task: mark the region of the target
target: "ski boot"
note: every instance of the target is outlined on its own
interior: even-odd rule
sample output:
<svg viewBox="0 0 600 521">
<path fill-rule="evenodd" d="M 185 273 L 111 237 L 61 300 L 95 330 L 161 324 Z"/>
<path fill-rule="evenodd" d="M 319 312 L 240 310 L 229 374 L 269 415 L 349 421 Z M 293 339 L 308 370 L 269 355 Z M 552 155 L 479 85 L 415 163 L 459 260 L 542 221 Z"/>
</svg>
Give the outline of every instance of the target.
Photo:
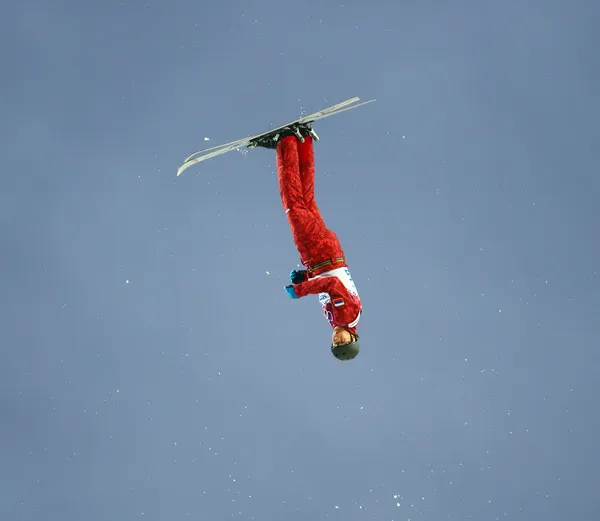
<svg viewBox="0 0 600 521">
<path fill-rule="evenodd" d="M 275 149 L 279 141 L 285 137 L 294 136 L 304 143 L 305 137 L 312 137 L 315 141 L 319 141 L 319 138 L 317 134 L 312 128 L 310 124 L 305 124 L 297 123 L 287 127 L 281 128 L 269 133 L 263 135 L 253 140 L 248 144 L 247 148 L 254 148 L 258 147 L 270 149 Z"/>
</svg>

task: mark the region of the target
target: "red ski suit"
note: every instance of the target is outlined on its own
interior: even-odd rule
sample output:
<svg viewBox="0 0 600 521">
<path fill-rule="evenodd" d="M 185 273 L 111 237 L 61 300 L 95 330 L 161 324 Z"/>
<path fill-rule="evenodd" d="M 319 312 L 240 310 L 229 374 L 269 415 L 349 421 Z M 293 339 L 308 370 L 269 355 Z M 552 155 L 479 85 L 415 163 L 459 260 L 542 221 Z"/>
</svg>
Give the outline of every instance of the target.
<svg viewBox="0 0 600 521">
<path fill-rule="evenodd" d="M 294 286 L 297 297 L 303 297 L 309 294 L 318 294 L 325 316 L 332 327 L 341 326 L 354 334 L 362 311 L 361 301 L 347 266 L 342 248 L 336 234 L 326 226 L 315 201 L 314 188 L 315 178 L 313 142 L 311 137 L 306 137 L 303 143 L 293 136 L 282 138 L 276 148 L 279 186 L 282 203 L 288 218 L 295 243 L 303 265 L 307 267 L 308 279 Z"/>
</svg>

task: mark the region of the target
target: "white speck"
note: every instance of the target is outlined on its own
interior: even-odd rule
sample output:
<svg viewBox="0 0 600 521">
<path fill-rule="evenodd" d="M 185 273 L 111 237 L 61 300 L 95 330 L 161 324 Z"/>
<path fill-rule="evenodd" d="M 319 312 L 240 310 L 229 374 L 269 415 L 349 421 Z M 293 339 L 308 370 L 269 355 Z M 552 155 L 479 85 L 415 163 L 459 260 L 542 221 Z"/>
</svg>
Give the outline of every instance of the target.
<svg viewBox="0 0 600 521">
<path fill-rule="evenodd" d="M 268 271 L 265 272 L 267 273 L 265 274 L 270 275 L 270 272 Z"/>
<path fill-rule="evenodd" d="M 211 138 L 205 137 L 204 136 L 204 141 L 209 141 L 210 139 Z"/>
<path fill-rule="evenodd" d="M 128 279 L 124 282 L 127 284 L 131 283 L 130 282 Z"/>
<path fill-rule="evenodd" d="M 405 139 L 407 137 L 404 135 L 403 134 L 402 139 Z"/>
</svg>

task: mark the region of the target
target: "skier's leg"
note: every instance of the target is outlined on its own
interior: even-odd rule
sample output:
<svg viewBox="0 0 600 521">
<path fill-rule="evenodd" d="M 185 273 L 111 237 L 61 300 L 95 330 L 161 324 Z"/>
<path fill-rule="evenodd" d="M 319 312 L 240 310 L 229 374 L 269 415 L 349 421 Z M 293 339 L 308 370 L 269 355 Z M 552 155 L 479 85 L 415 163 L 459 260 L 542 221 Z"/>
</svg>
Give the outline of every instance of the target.
<svg viewBox="0 0 600 521">
<path fill-rule="evenodd" d="M 298 141 L 297 145 L 298 151 L 300 175 L 302 186 L 302 191 L 305 204 L 308 210 L 312 212 L 315 219 L 320 222 L 320 226 L 325 232 L 322 243 L 320 246 L 320 254 L 321 260 L 343 256 L 343 250 L 336 234 L 331 230 L 327 228 L 315 200 L 315 167 L 313 141 L 312 137 L 308 136 L 302 142 Z"/>
<path fill-rule="evenodd" d="M 315 201 L 315 176 L 314 151 L 312 137 L 309 136 L 304 138 L 304 142 L 298 141 L 297 145 L 298 149 L 300 175 L 304 200 L 308 208 L 316 214 L 320 219 L 321 216 Z"/>
<path fill-rule="evenodd" d="M 313 213 L 307 206 L 304 198 L 300 173 L 298 147 L 298 141 L 295 136 L 284 137 L 276 146 L 277 160 L 277 167 L 280 193 L 283 206 L 288 218 L 296 246 L 303 264 L 310 267 L 324 260 L 322 257 L 324 242 L 329 239 L 329 234 L 322 220 Z"/>
</svg>

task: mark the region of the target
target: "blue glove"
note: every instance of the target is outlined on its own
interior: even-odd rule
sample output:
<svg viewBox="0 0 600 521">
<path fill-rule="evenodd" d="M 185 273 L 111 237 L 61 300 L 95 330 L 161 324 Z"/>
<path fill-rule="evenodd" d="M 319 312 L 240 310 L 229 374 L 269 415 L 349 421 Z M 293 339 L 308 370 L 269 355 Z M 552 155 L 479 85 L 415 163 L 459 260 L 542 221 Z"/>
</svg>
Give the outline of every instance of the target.
<svg viewBox="0 0 600 521">
<path fill-rule="evenodd" d="M 292 270 L 290 273 L 290 278 L 292 283 L 294 284 L 298 284 L 303 282 L 307 280 L 307 270 Z"/>
<path fill-rule="evenodd" d="M 296 294 L 293 285 L 289 285 L 284 287 L 289 296 L 293 299 L 297 299 L 299 298 Z"/>
</svg>

